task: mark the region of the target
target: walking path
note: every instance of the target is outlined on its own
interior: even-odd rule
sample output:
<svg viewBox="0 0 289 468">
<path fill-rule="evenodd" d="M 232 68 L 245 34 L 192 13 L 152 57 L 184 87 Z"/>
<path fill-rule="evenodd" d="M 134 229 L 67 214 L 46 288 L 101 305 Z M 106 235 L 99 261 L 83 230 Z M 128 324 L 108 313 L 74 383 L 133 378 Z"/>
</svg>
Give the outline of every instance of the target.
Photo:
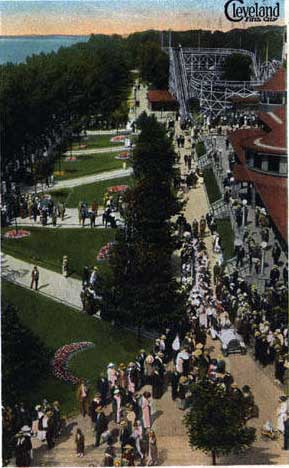
<svg viewBox="0 0 289 468">
<path fill-rule="evenodd" d="M 55 181 L 54 185 L 49 187 L 45 186 L 45 191 L 53 192 L 62 189 L 67 189 L 89 184 L 97 182 L 130 176 L 133 172 L 132 168 L 125 169 L 119 169 L 100 173 L 86 176 L 59 181 Z M 30 188 L 29 192 L 34 192 L 34 188 Z M 39 188 L 38 192 L 43 190 Z"/>
<path fill-rule="evenodd" d="M 69 150 L 64 153 L 64 155 L 68 156 L 72 155 L 73 156 L 78 156 L 94 154 L 109 153 L 116 152 L 120 152 L 129 149 L 124 146 L 123 145 L 121 146 L 104 147 L 98 148 L 83 149 L 73 150 Z"/>
<path fill-rule="evenodd" d="M 95 227 L 91 228 L 89 218 L 86 219 L 84 227 L 79 221 L 79 214 L 77 208 L 66 208 L 63 222 L 59 216 L 57 219 L 57 225 L 53 226 L 51 219 L 50 217 L 47 225 L 43 226 L 40 221 L 40 218 L 35 222 L 31 219 L 29 217 L 25 218 L 17 218 L 17 225 L 23 227 L 33 227 L 41 229 L 45 229 L 49 228 L 56 229 L 62 228 L 71 229 L 79 228 L 90 229 L 104 229 L 105 227 L 102 222 L 102 215 L 104 211 L 102 207 L 98 211 L 98 215 L 95 221 Z M 113 212 L 118 227 L 123 224 L 120 216 L 118 212 Z"/>
<path fill-rule="evenodd" d="M 82 306 L 80 298 L 80 293 L 82 286 L 80 280 L 70 277 L 66 278 L 59 273 L 38 266 L 40 276 L 39 277 L 39 290 L 34 294 L 44 294 L 52 299 L 65 304 L 71 307 L 81 310 Z M 1 256 L 1 263 L 2 277 L 8 281 L 17 284 L 26 288 L 30 288 L 31 280 L 31 273 L 34 265 L 30 263 L 2 253 Z"/>
</svg>

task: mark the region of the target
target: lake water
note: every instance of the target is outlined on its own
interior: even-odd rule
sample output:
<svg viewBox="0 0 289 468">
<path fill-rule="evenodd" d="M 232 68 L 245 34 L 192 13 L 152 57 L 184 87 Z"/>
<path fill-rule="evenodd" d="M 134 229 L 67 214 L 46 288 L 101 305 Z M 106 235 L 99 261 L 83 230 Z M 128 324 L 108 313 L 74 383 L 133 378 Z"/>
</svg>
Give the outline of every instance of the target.
<svg viewBox="0 0 289 468">
<path fill-rule="evenodd" d="M 57 51 L 61 46 L 65 47 L 70 46 L 77 42 L 83 42 L 88 40 L 88 36 L 46 36 L 40 37 L 34 36 L 28 37 L 0 37 L 0 64 L 8 62 L 17 63 L 24 62 L 27 56 L 34 54 L 38 54 L 42 52 L 47 53 L 53 51 Z"/>
</svg>

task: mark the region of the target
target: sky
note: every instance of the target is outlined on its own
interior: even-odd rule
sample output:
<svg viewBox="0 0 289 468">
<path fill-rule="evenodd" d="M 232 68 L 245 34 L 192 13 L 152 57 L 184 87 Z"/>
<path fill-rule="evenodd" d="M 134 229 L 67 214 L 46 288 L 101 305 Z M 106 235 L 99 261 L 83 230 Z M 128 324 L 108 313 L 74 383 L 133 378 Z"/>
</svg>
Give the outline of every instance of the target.
<svg viewBox="0 0 289 468">
<path fill-rule="evenodd" d="M 135 31 L 141 31 L 149 29 L 165 30 L 172 29 L 176 30 L 199 29 L 197 28 L 227 30 L 233 27 L 240 27 L 240 23 L 232 23 L 225 18 L 224 11 L 224 0 L 89 0 L 0 0 L 0 35 L 42 35 L 51 34 L 88 35 L 92 33 L 117 34 L 125 35 Z M 275 4 L 277 0 L 259 0 L 259 4 L 268 5 Z M 247 5 L 258 0 L 244 0 Z M 279 0 L 280 5 L 284 7 L 284 0 Z M 260 25 L 260 23 L 252 23 L 250 25 Z"/>
</svg>

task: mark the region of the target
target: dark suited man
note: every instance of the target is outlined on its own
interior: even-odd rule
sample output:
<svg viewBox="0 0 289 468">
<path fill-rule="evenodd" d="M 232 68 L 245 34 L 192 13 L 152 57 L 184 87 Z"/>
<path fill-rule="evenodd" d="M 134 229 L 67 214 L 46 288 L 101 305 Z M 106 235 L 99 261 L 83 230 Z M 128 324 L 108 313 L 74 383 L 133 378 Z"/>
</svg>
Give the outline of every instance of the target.
<svg viewBox="0 0 289 468">
<path fill-rule="evenodd" d="M 106 431 L 108 426 L 106 418 L 101 407 L 97 407 L 96 410 L 95 430 L 96 436 L 95 447 L 98 447 L 100 444 L 100 440 L 102 433 Z"/>
</svg>

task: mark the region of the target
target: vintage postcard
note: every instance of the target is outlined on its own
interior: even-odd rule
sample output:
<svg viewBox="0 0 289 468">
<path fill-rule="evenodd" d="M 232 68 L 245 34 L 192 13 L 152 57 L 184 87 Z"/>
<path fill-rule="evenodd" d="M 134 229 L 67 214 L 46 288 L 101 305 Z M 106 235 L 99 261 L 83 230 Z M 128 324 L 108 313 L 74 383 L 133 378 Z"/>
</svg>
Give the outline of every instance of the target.
<svg viewBox="0 0 289 468">
<path fill-rule="evenodd" d="M 287 40 L 285 0 L 0 0 L 1 21 L 0 52 L 1 171 L 2 409 L 2 466 L 43 466 L 132 466 L 289 465 L 289 426 L 287 154 Z"/>
</svg>

